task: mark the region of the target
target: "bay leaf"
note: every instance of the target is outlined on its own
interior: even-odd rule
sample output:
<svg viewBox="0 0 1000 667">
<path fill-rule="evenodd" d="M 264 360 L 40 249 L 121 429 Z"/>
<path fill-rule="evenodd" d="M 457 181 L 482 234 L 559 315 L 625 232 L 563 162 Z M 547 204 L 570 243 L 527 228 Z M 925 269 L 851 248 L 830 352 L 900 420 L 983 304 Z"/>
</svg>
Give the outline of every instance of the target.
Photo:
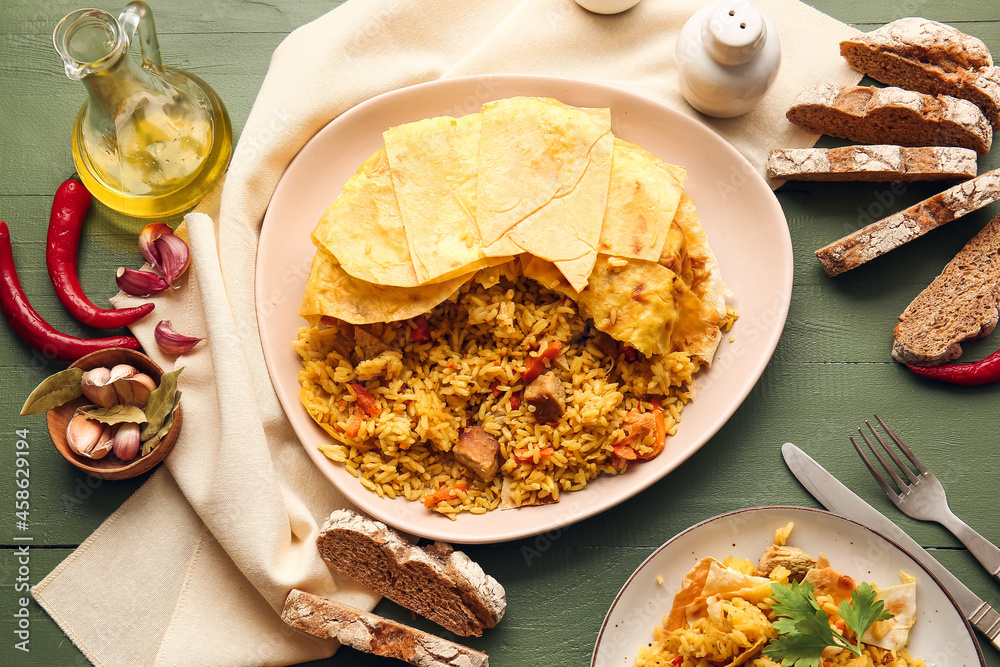
<svg viewBox="0 0 1000 667">
<path fill-rule="evenodd" d="M 81 381 L 84 371 L 79 368 L 68 368 L 45 378 L 29 395 L 20 412 L 20 416 L 39 414 L 64 404 L 82 395 Z"/>
<path fill-rule="evenodd" d="M 147 421 L 145 413 L 142 408 L 136 406 L 117 405 L 107 408 L 97 408 L 80 413 L 89 418 L 106 424 L 113 425 L 127 422 L 132 423 L 141 424 Z"/>
<path fill-rule="evenodd" d="M 161 442 L 166 436 L 173 425 L 174 417 L 174 411 L 171 411 L 166 420 L 162 428 L 152 437 L 142 443 L 141 455 L 145 456 L 152 452 Z M 176 403 L 179 403 L 179 397 L 182 392 L 178 391 L 174 409 L 176 409 Z"/>
<path fill-rule="evenodd" d="M 161 438 L 158 436 L 154 436 L 141 444 L 140 456 L 143 457 L 149 455 L 155 448 L 160 442 Z"/>
<path fill-rule="evenodd" d="M 175 401 L 172 409 L 159 431 L 147 440 L 143 441 L 140 455 L 145 456 L 152 452 L 166 436 L 173 424 L 176 408 L 179 403 L 182 392 L 178 390 L 175 394 Z"/>
<path fill-rule="evenodd" d="M 144 442 L 156 436 L 160 431 L 179 403 L 179 392 L 177 388 L 177 377 L 184 368 L 182 368 L 163 374 L 158 387 L 150 393 L 145 410 L 146 423 L 140 435 L 140 440 Z"/>
</svg>

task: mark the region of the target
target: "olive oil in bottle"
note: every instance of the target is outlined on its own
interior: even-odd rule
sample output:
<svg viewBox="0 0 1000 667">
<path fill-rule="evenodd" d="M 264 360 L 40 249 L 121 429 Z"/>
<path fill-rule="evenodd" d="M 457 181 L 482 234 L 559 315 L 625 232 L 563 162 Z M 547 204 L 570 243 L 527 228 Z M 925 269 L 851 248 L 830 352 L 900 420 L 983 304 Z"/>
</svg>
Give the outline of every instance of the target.
<svg viewBox="0 0 1000 667">
<path fill-rule="evenodd" d="M 143 218 L 171 216 L 193 207 L 216 185 L 224 173 L 232 153 L 232 127 L 222 99 L 204 81 L 184 70 L 162 65 L 150 10 L 144 2 L 131 2 L 117 19 L 102 10 L 77 10 L 61 20 L 54 34 L 55 47 L 62 57 L 68 77 L 85 83 L 89 96 L 76 118 L 71 141 L 74 163 L 82 182 L 100 202 L 127 215 Z M 141 60 L 129 48 L 134 42 L 141 46 Z"/>
</svg>

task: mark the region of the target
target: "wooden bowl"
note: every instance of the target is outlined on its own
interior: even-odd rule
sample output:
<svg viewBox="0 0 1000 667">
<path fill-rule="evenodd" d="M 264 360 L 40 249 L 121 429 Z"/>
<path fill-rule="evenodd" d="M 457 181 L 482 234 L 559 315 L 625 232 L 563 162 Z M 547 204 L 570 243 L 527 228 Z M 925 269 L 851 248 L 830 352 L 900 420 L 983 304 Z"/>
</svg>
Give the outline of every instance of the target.
<svg viewBox="0 0 1000 667">
<path fill-rule="evenodd" d="M 69 447 L 66 436 L 67 425 L 78 407 L 92 403 L 82 396 L 46 412 L 48 430 L 56 448 L 65 459 L 79 469 L 94 477 L 111 480 L 127 479 L 144 473 L 155 467 L 169 454 L 176 442 L 182 423 L 182 413 L 180 404 L 175 410 L 171 427 L 166 436 L 148 455 L 124 462 L 111 453 L 100 459 L 92 459 L 78 454 Z M 86 370 L 103 366 L 110 368 L 118 364 L 128 364 L 151 377 L 158 385 L 164 372 L 154 361 L 144 354 L 125 348 L 111 348 L 87 354 L 70 365 Z"/>
</svg>

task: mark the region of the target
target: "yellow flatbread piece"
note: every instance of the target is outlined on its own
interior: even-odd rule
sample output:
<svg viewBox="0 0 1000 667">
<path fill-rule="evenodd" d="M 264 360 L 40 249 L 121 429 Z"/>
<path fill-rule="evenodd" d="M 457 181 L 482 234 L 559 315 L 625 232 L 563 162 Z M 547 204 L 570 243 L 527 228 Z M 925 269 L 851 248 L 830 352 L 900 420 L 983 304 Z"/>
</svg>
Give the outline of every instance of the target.
<svg viewBox="0 0 1000 667">
<path fill-rule="evenodd" d="M 615 138 L 609 189 L 598 249 L 599 253 L 622 257 L 657 261 L 667 239 L 683 190 L 687 172 L 684 168 L 666 164 L 655 155 L 635 144 Z"/>
<path fill-rule="evenodd" d="M 476 219 L 486 256 L 510 256 L 525 252 L 555 263 L 575 290 L 583 290 L 595 261 L 608 194 L 614 141 L 610 129 L 610 110 L 571 107 L 553 99 L 517 97 L 488 103 L 483 106 L 476 211 Z"/>
<path fill-rule="evenodd" d="M 519 255 L 522 274 L 538 283 L 544 287 L 564 296 L 571 298 L 575 301 L 579 299 L 579 293 L 570 286 L 567 280 L 554 263 L 526 254 Z"/>
<path fill-rule="evenodd" d="M 346 184 L 312 232 L 317 251 L 301 311 L 311 322 L 328 316 L 356 325 L 410 318 L 437 305 L 480 270 L 497 265 L 514 266 L 543 285 L 578 302 L 597 329 L 649 356 L 680 351 L 709 366 L 722 337 L 718 324 L 727 316 L 726 299 L 729 293 L 691 197 L 684 192 L 686 170 L 611 134 L 610 109 L 573 107 L 550 98 L 518 97 L 486 103 L 480 112 L 458 117 L 442 116 L 396 126 L 383 133 L 385 146 L 371 155 Z M 500 273 L 482 273 L 482 280 L 497 280 Z"/>
<path fill-rule="evenodd" d="M 579 302 L 587 315 L 593 319 L 595 327 L 616 339 L 629 344 L 647 356 L 675 351 L 691 352 L 690 348 L 698 349 L 700 338 L 718 333 L 717 318 L 714 325 L 705 319 L 706 310 L 700 300 L 676 273 L 656 262 L 599 255 L 587 288 L 579 294 Z"/>
<path fill-rule="evenodd" d="M 315 245 L 323 247 L 337 259 L 342 270 L 354 277 L 374 284 L 410 287 L 419 284 L 409 253 L 405 231 L 397 202 L 385 148 L 380 148 L 367 159 L 344 185 L 341 193 L 327 209 L 312 233 L 312 239 Z"/>
<path fill-rule="evenodd" d="M 709 367 L 723 335 L 719 327 L 720 317 L 681 280 L 677 280 L 674 286 L 682 286 L 676 291 L 675 302 L 679 315 L 673 324 L 670 335 L 670 351 L 682 351 Z"/>
<path fill-rule="evenodd" d="M 596 328 L 633 347 L 647 356 L 669 352 L 671 329 L 678 315 L 675 293 L 678 288 L 674 283 L 682 283 L 675 273 L 657 263 L 643 260 L 627 260 L 600 255 L 596 263 L 587 288 L 580 293 L 579 302 L 587 315 L 593 319 Z"/>
<path fill-rule="evenodd" d="M 727 314 L 726 299 L 731 291 L 722 278 L 721 271 L 715 256 L 709 245 L 708 237 L 700 223 L 700 218 L 693 199 L 686 193 L 681 195 L 675 221 L 685 237 L 687 258 L 691 264 L 690 268 L 692 277 L 687 281 L 693 291 L 706 305 L 709 310 L 718 316 L 716 323 Z"/>
<path fill-rule="evenodd" d="M 692 263 L 688 253 L 688 247 L 687 240 L 677 220 L 677 216 L 682 215 L 679 209 L 667 232 L 666 239 L 657 262 L 678 274 L 686 284 L 691 285 L 694 279 L 694 275 Z"/>
<path fill-rule="evenodd" d="M 481 113 L 475 113 L 456 118 L 445 116 L 427 119 L 394 127 L 383 133 L 384 141 L 397 201 L 405 232 L 407 245 L 418 283 L 423 284 L 445 280 L 490 265 L 481 251 L 481 241 L 475 218 L 481 120 Z"/>
<path fill-rule="evenodd" d="M 472 278 L 472 273 L 439 283 L 408 288 L 378 285 L 353 277 L 343 269 L 335 256 L 320 246 L 314 256 L 299 315 L 314 326 L 327 316 L 352 324 L 382 323 L 408 319 L 426 312 L 449 297 L 465 282 Z"/>
</svg>

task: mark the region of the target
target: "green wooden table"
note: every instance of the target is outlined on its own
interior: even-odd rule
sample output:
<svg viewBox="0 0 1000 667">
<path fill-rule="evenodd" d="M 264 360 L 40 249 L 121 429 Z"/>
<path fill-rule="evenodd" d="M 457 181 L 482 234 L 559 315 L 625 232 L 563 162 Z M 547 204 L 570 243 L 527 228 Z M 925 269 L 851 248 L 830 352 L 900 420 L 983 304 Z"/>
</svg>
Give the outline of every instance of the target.
<svg viewBox="0 0 1000 667">
<path fill-rule="evenodd" d="M 937 192 L 940 185 L 788 184 L 777 192 L 789 224 L 795 252 L 795 287 L 785 331 L 772 360 L 750 397 L 708 445 L 660 483 L 606 513 L 546 536 L 465 549 L 507 588 L 509 607 L 500 626 L 468 644 L 488 652 L 496 665 L 572 667 L 588 664 L 597 632 L 613 597 L 635 567 L 668 538 L 702 519 L 737 508 L 773 504 L 819 506 L 784 469 L 779 444 L 792 440 L 820 458 L 834 474 L 897 522 L 989 603 L 1000 607 L 1000 589 L 956 540 L 938 526 L 910 520 L 892 508 L 857 462 L 847 440 L 853 428 L 876 411 L 892 421 L 946 484 L 953 509 L 995 542 L 1000 542 L 995 434 L 1000 385 L 962 389 L 918 380 L 888 356 L 894 319 L 967 240 L 1000 209 L 996 204 L 913 241 L 906 249 L 834 280 L 825 277 L 812 251 L 862 224 L 866 216 L 897 210 Z M 45 376 L 65 367 L 34 354 L 4 326 L 0 330 L 0 665 L 86 665 L 82 655 L 37 605 L 29 604 L 30 653 L 15 648 L 22 584 L 39 582 L 144 481 L 102 482 L 74 471 L 54 451 L 42 416 L 18 418 L 25 395 Z M 0 0 L 0 216 L 10 225 L 22 281 L 35 307 L 58 329 L 79 335 L 99 335 L 75 322 L 56 299 L 44 266 L 44 241 L 52 193 L 73 170 L 69 149 L 69 131 L 84 94 L 80 84 L 67 80 L 51 44 L 52 28 L 77 2 Z M 154 5 L 164 58 L 209 80 L 226 102 L 238 137 L 264 76 L 272 50 L 292 29 L 327 12 L 338 0 L 281 3 L 175 0 Z M 994 0 L 888 0 L 812 0 L 816 8 L 865 31 L 909 14 L 950 23 L 982 39 L 1000 55 L 1000 18 Z M 137 223 L 94 203 L 79 252 L 84 290 L 98 303 L 116 292 L 114 267 L 135 264 Z M 20 439 L 30 450 L 30 513 L 24 526 L 16 513 L 15 451 Z M 314 664 L 349 666 L 399 664 L 343 648 L 334 658 Z M 375 612 L 434 631 L 433 627 L 385 600 Z M 968 346 L 965 359 L 980 358 L 1000 346 L 1000 333 Z M 980 172 L 1000 166 L 996 149 L 980 162 Z M 1000 652 L 984 646 L 988 666 L 1000 667 Z M 27 573 L 17 559 L 25 544 L 30 545 Z M 121 7 L 103 0 L 99 5 L 117 14 Z"/>
</svg>

